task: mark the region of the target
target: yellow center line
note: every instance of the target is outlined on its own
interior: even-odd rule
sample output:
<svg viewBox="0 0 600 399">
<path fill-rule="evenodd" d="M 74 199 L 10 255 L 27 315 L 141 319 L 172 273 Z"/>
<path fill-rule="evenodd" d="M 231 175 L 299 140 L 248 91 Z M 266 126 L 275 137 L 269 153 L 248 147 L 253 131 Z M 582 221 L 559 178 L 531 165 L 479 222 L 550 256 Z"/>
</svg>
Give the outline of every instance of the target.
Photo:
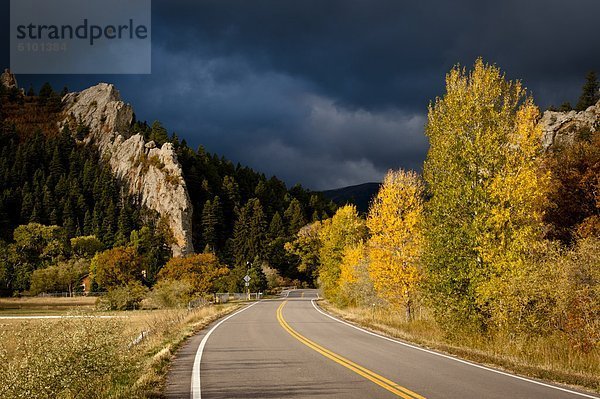
<svg viewBox="0 0 600 399">
<path fill-rule="evenodd" d="M 321 346 L 300 334 L 289 326 L 289 325 L 283 317 L 282 310 L 287 302 L 286 300 L 277 308 L 277 318 L 281 326 L 291 335 L 299 341 L 324 356 L 356 373 L 396 395 L 405 399 L 425 399 L 424 397 L 384 377 L 379 375 L 374 372 L 351 361 Z"/>
</svg>

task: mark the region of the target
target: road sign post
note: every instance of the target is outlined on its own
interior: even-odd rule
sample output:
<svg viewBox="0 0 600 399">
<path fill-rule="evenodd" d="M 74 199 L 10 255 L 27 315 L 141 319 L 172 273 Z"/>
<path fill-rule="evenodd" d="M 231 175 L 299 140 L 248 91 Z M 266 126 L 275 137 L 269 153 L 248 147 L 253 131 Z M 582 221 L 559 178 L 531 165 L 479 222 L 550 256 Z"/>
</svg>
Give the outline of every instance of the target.
<svg viewBox="0 0 600 399">
<path fill-rule="evenodd" d="M 247 273 L 243 279 L 245 283 L 245 287 L 247 287 L 247 297 L 249 301 L 250 299 L 250 294 L 249 283 L 251 279 L 251 278 Z"/>
</svg>

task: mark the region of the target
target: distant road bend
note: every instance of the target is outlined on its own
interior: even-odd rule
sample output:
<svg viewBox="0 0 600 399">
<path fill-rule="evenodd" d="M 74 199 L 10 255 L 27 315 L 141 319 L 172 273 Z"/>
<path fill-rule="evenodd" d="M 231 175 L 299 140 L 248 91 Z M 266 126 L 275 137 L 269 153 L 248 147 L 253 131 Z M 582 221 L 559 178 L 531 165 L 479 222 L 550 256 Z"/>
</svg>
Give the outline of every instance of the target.
<svg viewBox="0 0 600 399">
<path fill-rule="evenodd" d="M 567 398 L 600 398 L 594 395 L 539 381 L 523 378 L 380 336 L 339 320 L 321 311 L 314 302 L 317 297 L 317 290 L 294 290 L 282 299 L 256 302 L 216 322 L 194 337 L 178 352 L 169 376 L 166 393 L 168 398 L 216 399 L 243 398 L 402 398 L 406 399 L 459 398 L 463 399 L 500 398 L 544 399 Z"/>
</svg>

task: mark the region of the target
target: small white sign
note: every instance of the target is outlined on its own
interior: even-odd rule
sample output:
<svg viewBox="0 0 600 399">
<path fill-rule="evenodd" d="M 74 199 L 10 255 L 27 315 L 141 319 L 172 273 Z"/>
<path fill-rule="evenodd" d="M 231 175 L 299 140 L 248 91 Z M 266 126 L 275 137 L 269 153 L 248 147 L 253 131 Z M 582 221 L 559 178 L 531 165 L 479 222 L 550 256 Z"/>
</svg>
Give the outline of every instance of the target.
<svg viewBox="0 0 600 399">
<path fill-rule="evenodd" d="M 243 279 L 247 284 L 251 279 L 252 278 L 248 275 L 246 275 Z"/>
</svg>

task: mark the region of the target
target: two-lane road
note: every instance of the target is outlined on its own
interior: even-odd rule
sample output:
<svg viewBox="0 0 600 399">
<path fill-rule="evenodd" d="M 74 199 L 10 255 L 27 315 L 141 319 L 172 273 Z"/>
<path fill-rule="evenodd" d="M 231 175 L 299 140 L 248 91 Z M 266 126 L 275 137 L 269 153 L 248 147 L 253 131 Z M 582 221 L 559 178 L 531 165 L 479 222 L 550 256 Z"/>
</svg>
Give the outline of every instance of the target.
<svg viewBox="0 0 600 399">
<path fill-rule="evenodd" d="M 166 393 L 169 398 L 307 398 L 323 397 L 338 398 L 403 398 L 407 399 L 436 398 L 538 398 L 542 399 L 598 397 L 564 388 L 520 378 L 378 336 L 339 321 L 321 311 L 312 301 L 317 295 L 315 290 L 295 290 L 280 300 L 267 300 L 255 303 L 210 326 L 202 333 L 192 338 L 177 355 L 170 374 Z"/>
</svg>

